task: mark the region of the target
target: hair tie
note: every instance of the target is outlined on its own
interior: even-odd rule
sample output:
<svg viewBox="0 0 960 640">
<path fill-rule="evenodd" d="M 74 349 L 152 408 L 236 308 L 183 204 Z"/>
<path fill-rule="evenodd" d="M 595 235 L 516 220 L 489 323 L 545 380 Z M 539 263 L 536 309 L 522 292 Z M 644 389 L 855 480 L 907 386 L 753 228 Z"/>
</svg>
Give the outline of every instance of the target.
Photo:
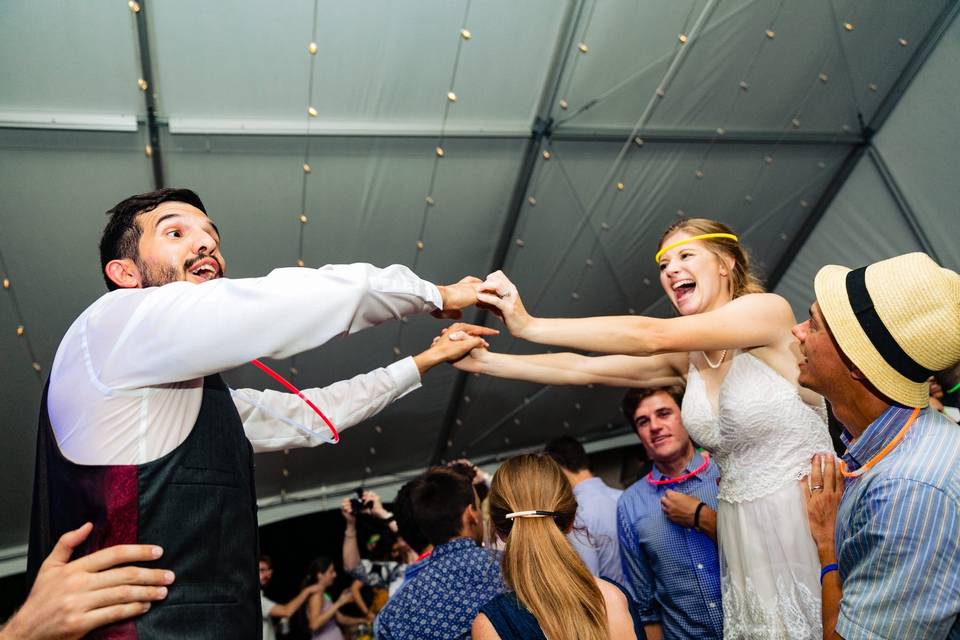
<svg viewBox="0 0 960 640">
<path fill-rule="evenodd" d="M 524 511 L 517 511 L 506 514 L 505 518 L 512 520 L 516 518 L 524 518 L 557 517 L 563 515 L 559 512 L 540 510 L 526 510 Z"/>
</svg>

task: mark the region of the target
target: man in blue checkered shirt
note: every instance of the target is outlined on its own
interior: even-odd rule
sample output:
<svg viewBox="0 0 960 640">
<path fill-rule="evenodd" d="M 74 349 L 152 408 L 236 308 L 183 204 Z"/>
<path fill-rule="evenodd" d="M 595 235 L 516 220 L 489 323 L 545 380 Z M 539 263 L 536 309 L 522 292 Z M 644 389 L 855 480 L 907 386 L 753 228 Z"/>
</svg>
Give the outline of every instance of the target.
<svg viewBox="0 0 960 640">
<path fill-rule="evenodd" d="M 681 422 L 680 407 L 683 392 L 680 386 L 630 390 L 623 401 L 624 414 L 632 424 L 654 465 L 652 471 L 626 490 L 619 500 L 617 512 L 620 553 L 627 586 L 639 606 L 649 639 L 679 640 L 691 638 L 722 640 L 723 625 L 718 554 L 716 544 L 716 504 L 718 469 L 708 457 L 696 451 Z"/>
<path fill-rule="evenodd" d="M 380 640 L 451 640 L 469 637 L 472 623 L 482 606 L 506 589 L 500 569 L 499 556 L 489 549 L 480 546 L 483 532 L 479 502 L 471 481 L 456 471 L 443 467 L 434 467 L 422 474 L 410 490 L 411 509 L 418 527 L 426 539 L 434 548 L 428 562 L 394 594 L 376 619 L 376 637 Z"/>
<path fill-rule="evenodd" d="M 806 492 L 811 531 L 820 554 L 824 637 L 851 640 L 960 639 L 960 428 L 928 405 L 928 376 L 960 362 L 960 274 L 940 267 L 927 254 L 911 253 L 853 270 L 837 266 L 825 266 L 815 277 L 816 300 L 810 310 L 810 319 L 794 329 L 803 357 L 798 382 L 825 395 L 845 430 L 842 437 L 848 448 L 841 461 L 822 455 L 815 456 Z"/>
</svg>

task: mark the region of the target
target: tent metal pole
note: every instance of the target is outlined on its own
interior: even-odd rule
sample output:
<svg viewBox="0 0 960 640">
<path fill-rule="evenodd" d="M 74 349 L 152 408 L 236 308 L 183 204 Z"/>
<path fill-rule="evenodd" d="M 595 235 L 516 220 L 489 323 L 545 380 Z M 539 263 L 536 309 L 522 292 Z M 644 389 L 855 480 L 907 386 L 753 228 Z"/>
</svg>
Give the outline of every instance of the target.
<svg viewBox="0 0 960 640">
<path fill-rule="evenodd" d="M 139 0 L 140 10 L 135 13 L 136 19 L 141 71 L 141 77 L 146 83 L 146 87 L 143 91 L 146 109 L 146 122 L 149 140 L 149 150 L 148 154 L 152 162 L 152 169 L 155 188 L 159 189 L 164 187 L 165 183 L 160 142 L 155 94 L 156 90 L 155 81 L 152 72 L 151 50 L 146 12 L 148 4 L 147 0 Z"/>
<path fill-rule="evenodd" d="M 863 130 L 863 142 L 853 148 L 785 252 L 770 274 L 767 284 L 768 290 L 774 290 L 825 213 L 830 204 L 857 163 L 871 145 L 872 138 L 888 119 L 896 105 L 960 11 L 960 2 L 948 2 L 925 39 L 918 47 L 875 113 Z M 876 162 L 880 174 L 895 200 L 898 196 Z M 916 234 L 920 227 L 914 227 L 916 220 L 906 219 Z M 921 246 L 927 247 L 918 235 Z M 906 218 L 905 209 L 900 208 Z"/>
<path fill-rule="evenodd" d="M 915 211 L 909 203 L 899 186 L 893 174 L 877 149 L 872 144 L 868 150 L 868 156 L 877 170 L 884 184 L 922 249 L 936 261 L 940 263 L 940 259 L 918 219 Z"/>
<path fill-rule="evenodd" d="M 866 136 L 869 140 L 885 123 L 917 74 L 935 49 L 952 23 L 960 12 L 960 3 L 954 0 L 947 2 L 939 17 L 934 22 L 927 36 L 916 49 L 907 64 L 901 72 L 891 89 L 881 102 L 867 126 Z"/>
<path fill-rule="evenodd" d="M 553 71 L 545 82 L 531 132 L 524 149 L 522 162 L 512 194 L 510 204 L 501 229 L 489 272 L 500 269 L 506 260 L 536 166 L 543 140 L 550 137 L 552 124 L 551 111 L 556 102 L 562 80 L 573 49 L 579 23 L 583 13 L 585 0 L 569 0 L 557 43 L 553 53 L 550 67 Z M 433 466 L 439 464 L 448 448 L 447 444 L 453 434 L 469 376 L 466 372 L 458 372 L 430 462 Z M 478 310 L 474 320 L 474 324 L 485 325 L 489 314 L 484 310 Z"/>
<path fill-rule="evenodd" d="M 801 226 L 768 276 L 766 286 L 768 291 L 774 291 L 824 215 L 846 181 L 869 146 L 869 142 L 862 142 L 852 148 Z"/>
</svg>

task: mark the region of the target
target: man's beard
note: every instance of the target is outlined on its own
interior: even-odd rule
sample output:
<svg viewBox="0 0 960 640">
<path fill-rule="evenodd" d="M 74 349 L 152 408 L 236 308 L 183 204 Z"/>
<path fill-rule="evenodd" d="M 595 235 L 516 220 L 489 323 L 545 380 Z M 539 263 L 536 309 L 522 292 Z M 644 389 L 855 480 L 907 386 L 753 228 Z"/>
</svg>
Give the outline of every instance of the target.
<svg viewBox="0 0 960 640">
<path fill-rule="evenodd" d="M 138 257 L 134 261 L 141 275 L 141 286 L 144 288 L 161 286 L 181 280 L 177 271 L 173 266 L 167 265 L 159 265 L 155 268 L 149 266 Z"/>
</svg>

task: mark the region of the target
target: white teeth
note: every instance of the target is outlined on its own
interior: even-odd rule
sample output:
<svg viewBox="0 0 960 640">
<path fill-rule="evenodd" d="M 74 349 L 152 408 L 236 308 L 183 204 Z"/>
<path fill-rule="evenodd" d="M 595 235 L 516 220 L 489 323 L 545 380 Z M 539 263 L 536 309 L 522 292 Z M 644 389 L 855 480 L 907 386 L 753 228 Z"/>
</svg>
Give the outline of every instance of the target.
<svg viewBox="0 0 960 640">
<path fill-rule="evenodd" d="M 684 279 L 686 280 L 682 280 L 675 282 L 672 286 L 672 290 L 676 290 L 680 287 L 687 284 L 695 284 L 693 280 L 691 279 Z"/>
</svg>

